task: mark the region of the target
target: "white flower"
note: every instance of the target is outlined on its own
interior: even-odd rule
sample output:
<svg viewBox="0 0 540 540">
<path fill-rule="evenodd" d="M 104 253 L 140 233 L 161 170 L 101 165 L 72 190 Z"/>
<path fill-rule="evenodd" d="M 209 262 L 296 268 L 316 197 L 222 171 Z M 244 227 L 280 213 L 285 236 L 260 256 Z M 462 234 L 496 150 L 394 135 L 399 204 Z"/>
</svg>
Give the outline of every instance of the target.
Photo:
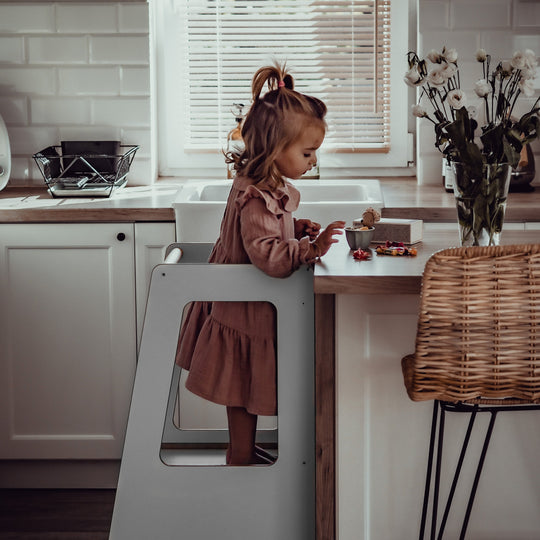
<svg viewBox="0 0 540 540">
<path fill-rule="evenodd" d="M 448 92 L 447 96 L 448 102 L 451 107 L 455 109 L 460 109 L 465 105 L 466 101 L 466 96 L 461 89 L 455 89 Z"/>
<path fill-rule="evenodd" d="M 524 63 L 524 67 L 520 69 L 522 69 L 521 76 L 527 79 L 532 79 L 536 77 L 536 71 L 538 64 L 537 60 L 536 55 L 532 50 L 526 49 L 523 53 Z"/>
<path fill-rule="evenodd" d="M 513 68 L 517 69 L 521 69 L 525 67 L 526 63 L 526 58 L 523 52 L 519 51 L 518 51 L 516 52 L 515 52 L 510 63 Z"/>
<path fill-rule="evenodd" d="M 527 80 L 536 78 L 536 69 L 531 69 L 526 67 L 521 70 L 521 78 Z"/>
<path fill-rule="evenodd" d="M 448 79 L 456 75 L 458 69 L 456 65 L 452 63 L 449 63 L 445 64 L 441 67 L 442 75 L 447 79 Z"/>
<path fill-rule="evenodd" d="M 458 54 L 456 50 L 457 49 L 450 48 L 452 49 L 447 49 L 444 47 L 442 52 L 444 59 L 448 62 L 454 63 L 456 62 L 458 58 Z"/>
<path fill-rule="evenodd" d="M 479 79 L 475 84 L 474 90 L 477 96 L 482 98 L 487 96 L 491 91 L 491 87 L 488 82 L 484 79 Z"/>
<path fill-rule="evenodd" d="M 428 53 L 427 58 L 433 63 L 441 63 L 442 59 L 442 55 L 437 51 L 433 49 Z"/>
<path fill-rule="evenodd" d="M 500 67 L 501 65 L 501 71 L 500 75 L 504 78 L 506 78 L 510 76 L 513 70 L 513 68 L 510 61 L 505 60 L 501 62 Z"/>
<path fill-rule="evenodd" d="M 487 54 L 485 50 L 481 48 L 477 50 L 476 55 L 476 60 L 479 62 L 485 62 L 487 58 Z"/>
<path fill-rule="evenodd" d="M 417 104 L 412 106 L 412 114 L 416 117 L 421 118 L 428 117 L 427 113 L 421 106 Z"/>
<path fill-rule="evenodd" d="M 535 91 L 534 85 L 532 79 L 526 79 L 522 78 L 519 83 L 519 86 L 522 93 L 527 97 L 531 97 L 534 95 Z"/>
<path fill-rule="evenodd" d="M 529 70 L 536 71 L 536 68 L 538 65 L 536 54 L 531 50 L 530 49 L 526 49 L 523 53 L 525 58 L 525 68 Z"/>
<path fill-rule="evenodd" d="M 444 85 L 447 81 L 447 79 L 444 74 L 443 69 L 440 67 L 435 67 L 428 75 L 428 81 L 432 84 L 436 86 L 440 86 Z"/>
<path fill-rule="evenodd" d="M 419 86 L 425 83 L 425 77 L 424 79 L 418 70 L 417 65 L 415 65 L 405 73 L 404 80 L 407 85 L 414 87 Z"/>
</svg>

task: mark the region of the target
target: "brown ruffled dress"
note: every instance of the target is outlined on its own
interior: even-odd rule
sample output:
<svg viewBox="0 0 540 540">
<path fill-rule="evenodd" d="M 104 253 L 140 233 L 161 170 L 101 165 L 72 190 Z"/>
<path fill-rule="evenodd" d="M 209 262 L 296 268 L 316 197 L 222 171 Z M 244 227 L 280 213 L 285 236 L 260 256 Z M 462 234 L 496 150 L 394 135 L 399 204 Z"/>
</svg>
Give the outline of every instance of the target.
<svg viewBox="0 0 540 540">
<path fill-rule="evenodd" d="M 244 407 L 253 415 L 277 415 L 275 332 L 276 326 L 274 308 L 269 302 L 192 302 L 186 311 L 180 334 L 176 358 L 177 364 L 189 371 L 185 387 L 203 398 L 222 405 Z M 227 264 L 253 264 L 272 277 L 288 277 L 303 264 L 314 262 L 318 255 L 318 249 L 307 236 L 297 240 L 292 212 L 297 209 L 300 199 L 299 191 L 288 181 L 283 187 L 273 191 L 266 187 L 253 184 L 248 177 L 235 177 L 227 202 L 219 236 L 208 262 Z"/>
</svg>

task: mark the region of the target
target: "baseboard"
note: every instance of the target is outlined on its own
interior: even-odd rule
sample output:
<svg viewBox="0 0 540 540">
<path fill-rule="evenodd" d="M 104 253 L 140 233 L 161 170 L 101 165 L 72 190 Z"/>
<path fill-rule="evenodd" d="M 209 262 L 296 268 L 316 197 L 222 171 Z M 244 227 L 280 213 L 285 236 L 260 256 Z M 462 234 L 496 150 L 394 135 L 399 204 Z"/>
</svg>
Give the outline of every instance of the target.
<svg viewBox="0 0 540 540">
<path fill-rule="evenodd" d="M 44 488 L 116 489 L 120 466 L 120 460 L 0 460 L 0 488 L 24 488 L 29 489 Z"/>
</svg>

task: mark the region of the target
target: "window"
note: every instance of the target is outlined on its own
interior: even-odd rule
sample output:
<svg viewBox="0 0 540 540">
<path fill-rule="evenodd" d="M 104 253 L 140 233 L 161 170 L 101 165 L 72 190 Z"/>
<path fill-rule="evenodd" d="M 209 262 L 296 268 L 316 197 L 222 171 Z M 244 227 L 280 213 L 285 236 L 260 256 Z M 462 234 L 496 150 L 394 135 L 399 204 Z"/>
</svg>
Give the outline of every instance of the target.
<svg viewBox="0 0 540 540">
<path fill-rule="evenodd" d="M 235 103 L 244 103 L 246 112 L 249 106 L 251 77 L 258 68 L 276 61 L 287 64 L 296 81 L 296 89 L 323 99 L 328 107 L 328 133 L 321 149 L 322 169 L 340 167 L 405 167 L 407 163 L 407 90 L 401 79 L 406 66 L 408 15 L 408 2 L 393 0 L 317 0 L 172 0 L 165 2 L 153 0 L 156 66 L 159 175 L 185 175 L 198 169 L 204 172 L 225 168 L 221 151 L 225 148 L 227 134 L 235 125 L 233 109 Z"/>
</svg>

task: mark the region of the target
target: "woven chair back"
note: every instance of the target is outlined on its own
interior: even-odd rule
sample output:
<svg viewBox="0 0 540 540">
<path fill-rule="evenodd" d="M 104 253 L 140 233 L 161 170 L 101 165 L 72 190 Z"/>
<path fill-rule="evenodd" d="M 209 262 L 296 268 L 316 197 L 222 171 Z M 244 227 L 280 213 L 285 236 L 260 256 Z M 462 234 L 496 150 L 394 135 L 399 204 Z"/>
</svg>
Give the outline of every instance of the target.
<svg viewBox="0 0 540 540">
<path fill-rule="evenodd" d="M 420 310 L 418 321 L 415 352 L 403 358 L 402 365 L 405 385 L 410 398 L 415 401 L 436 399 L 444 401 L 492 404 L 540 403 L 540 244 L 445 249 L 436 253 L 427 261 L 423 276 Z"/>
</svg>

